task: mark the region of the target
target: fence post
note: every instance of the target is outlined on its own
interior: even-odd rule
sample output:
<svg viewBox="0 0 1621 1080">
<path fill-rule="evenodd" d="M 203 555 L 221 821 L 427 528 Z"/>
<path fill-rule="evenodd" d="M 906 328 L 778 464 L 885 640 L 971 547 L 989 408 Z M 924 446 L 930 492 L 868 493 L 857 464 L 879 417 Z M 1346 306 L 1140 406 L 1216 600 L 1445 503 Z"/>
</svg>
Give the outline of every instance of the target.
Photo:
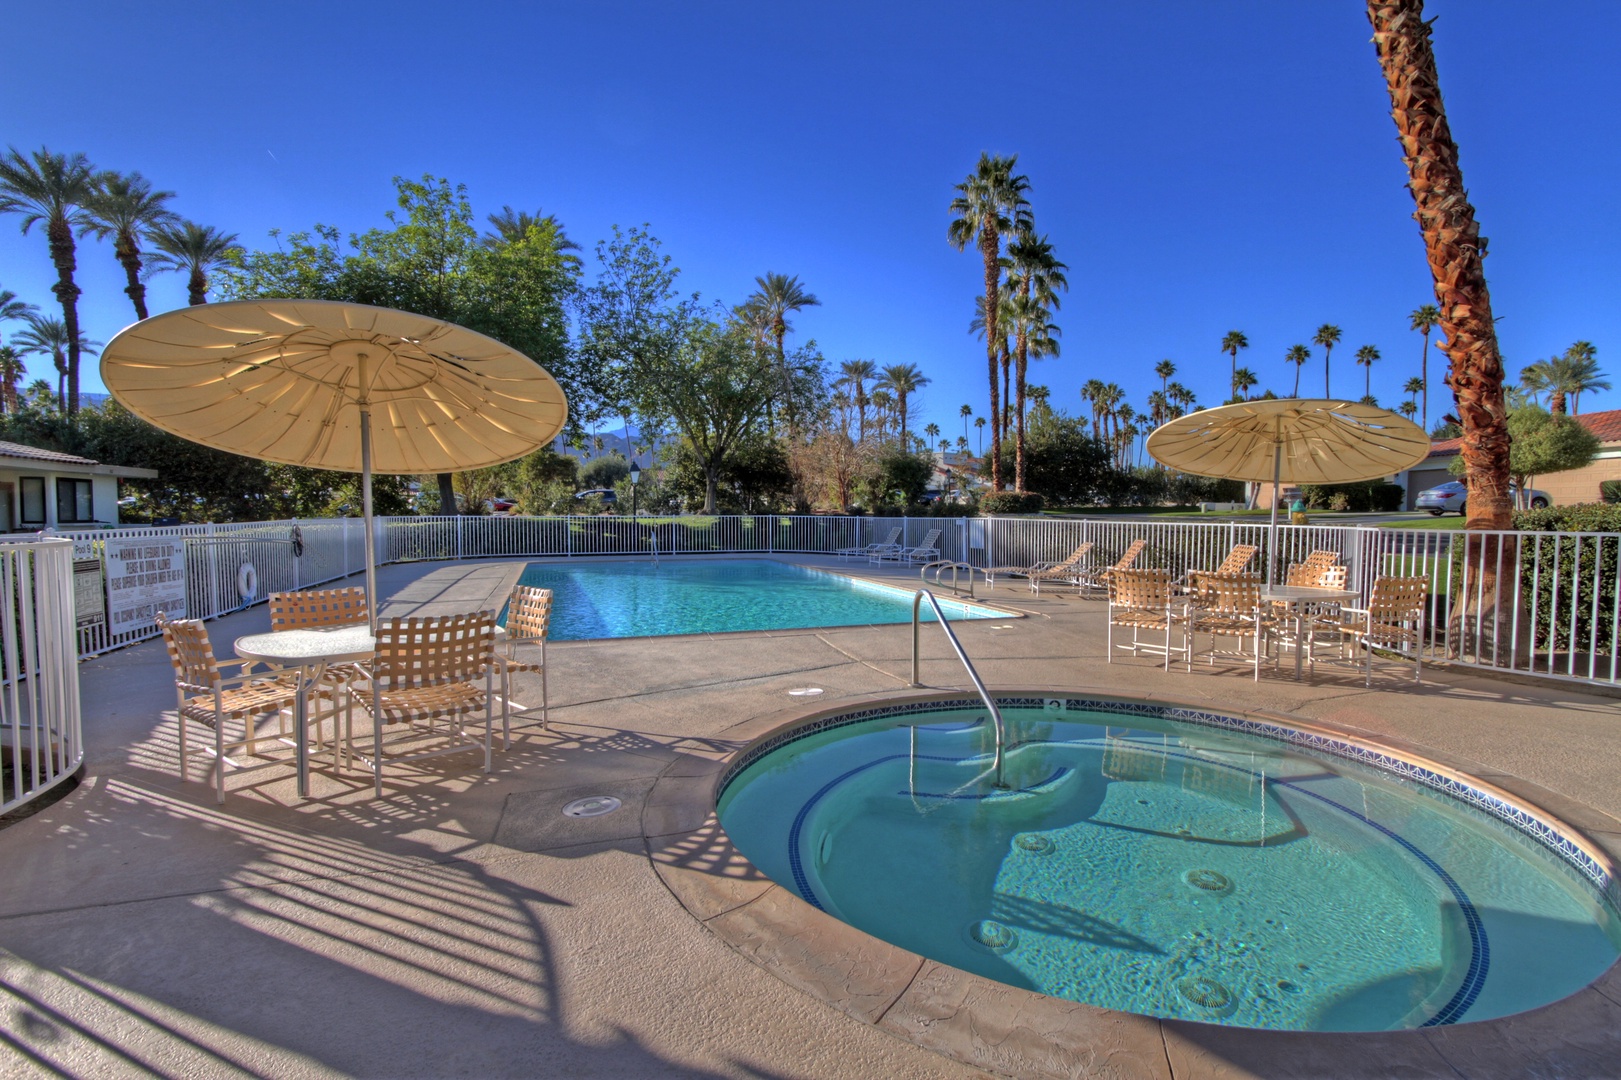
<svg viewBox="0 0 1621 1080">
<path fill-rule="evenodd" d="M 572 543 L 572 515 L 566 515 L 563 520 L 565 535 L 565 554 L 571 558 L 573 554 Z"/>
<path fill-rule="evenodd" d="M 463 558 L 463 523 L 464 519 L 459 515 L 455 516 L 456 528 L 455 558 L 459 561 Z"/>
</svg>

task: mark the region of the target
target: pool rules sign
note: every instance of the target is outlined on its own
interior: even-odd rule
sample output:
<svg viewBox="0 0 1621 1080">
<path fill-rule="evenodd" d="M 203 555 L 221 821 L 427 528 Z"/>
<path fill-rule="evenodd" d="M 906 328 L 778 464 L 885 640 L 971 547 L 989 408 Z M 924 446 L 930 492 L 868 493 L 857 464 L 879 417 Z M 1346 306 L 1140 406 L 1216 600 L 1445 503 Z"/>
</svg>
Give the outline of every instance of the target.
<svg viewBox="0 0 1621 1080">
<path fill-rule="evenodd" d="M 174 619 L 186 616 L 186 582 L 184 544 L 182 538 L 153 538 L 149 537 L 106 541 L 106 551 L 109 630 L 115 635 L 149 627 L 157 611 L 163 611 Z"/>
</svg>

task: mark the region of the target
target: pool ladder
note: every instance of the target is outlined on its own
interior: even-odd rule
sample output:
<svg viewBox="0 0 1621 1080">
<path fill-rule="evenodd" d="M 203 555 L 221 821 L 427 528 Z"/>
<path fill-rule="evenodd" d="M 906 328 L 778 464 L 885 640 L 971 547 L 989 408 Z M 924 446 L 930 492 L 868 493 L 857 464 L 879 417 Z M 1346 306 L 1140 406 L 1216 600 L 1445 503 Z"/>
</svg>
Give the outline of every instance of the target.
<svg viewBox="0 0 1621 1080">
<path fill-rule="evenodd" d="M 955 595 L 962 595 L 962 589 L 959 583 L 960 574 L 967 573 L 967 595 L 971 598 L 975 598 L 973 576 L 977 568 L 970 564 L 956 560 L 944 559 L 931 562 L 922 567 L 920 571 L 920 579 L 926 581 L 932 571 L 936 587 L 949 587 Z M 944 573 L 949 570 L 952 574 L 952 579 L 948 586 L 943 582 Z"/>
<path fill-rule="evenodd" d="M 949 625 L 938 601 L 931 591 L 919 588 L 914 594 L 912 620 L 912 643 L 911 688 L 919 688 L 923 686 L 920 680 L 920 646 L 921 604 L 926 598 L 935 613 L 938 624 L 967 673 L 974 687 L 988 711 L 993 722 L 995 734 L 994 774 L 993 785 L 999 789 L 1007 789 L 1004 777 L 1006 731 L 1004 721 L 1000 711 Z"/>
</svg>

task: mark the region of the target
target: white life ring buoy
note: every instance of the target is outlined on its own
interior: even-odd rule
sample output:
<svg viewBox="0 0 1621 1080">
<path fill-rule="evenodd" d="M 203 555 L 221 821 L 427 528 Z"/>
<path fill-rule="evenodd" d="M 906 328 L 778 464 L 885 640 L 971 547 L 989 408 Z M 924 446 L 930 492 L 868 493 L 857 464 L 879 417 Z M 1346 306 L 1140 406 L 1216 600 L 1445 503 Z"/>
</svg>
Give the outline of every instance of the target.
<svg viewBox="0 0 1621 1080">
<path fill-rule="evenodd" d="M 240 597 L 245 600 L 251 600 L 256 597 L 258 590 L 258 578 L 256 569 L 251 562 L 245 562 L 239 568 L 237 579 L 237 586 Z"/>
</svg>

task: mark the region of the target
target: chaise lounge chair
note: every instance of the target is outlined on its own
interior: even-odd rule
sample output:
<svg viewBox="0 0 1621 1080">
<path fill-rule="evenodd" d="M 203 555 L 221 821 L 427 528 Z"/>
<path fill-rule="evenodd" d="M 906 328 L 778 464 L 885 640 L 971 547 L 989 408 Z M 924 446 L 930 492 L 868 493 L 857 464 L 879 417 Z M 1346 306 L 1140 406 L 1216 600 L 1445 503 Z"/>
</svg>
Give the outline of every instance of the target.
<svg viewBox="0 0 1621 1080">
<path fill-rule="evenodd" d="M 838 549 L 834 553 L 844 560 L 856 558 L 866 558 L 871 561 L 876 553 L 900 551 L 901 546 L 898 542 L 902 529 L 898 527 L 891 529 L 887 537 L 883 542 L 854 547 L 850 547 Z"/>
<path fill-rule="evenodd" d="M 1147 541 L 1140 539 L 1132 542 L 1122 554 L 1119 560 L 1107 568 L 1083 570 L 1073 579 L 1079 591 L 1089 589 L 1106 589 L 1111 575 L 1117 571 L 1131 569 L 1140 555 L 1147 548 Z"/>
<path fill-rule="evenodd" d="M 1071 554 L 1061 561 L 1042 561 L 1026 566 L 1004 566 L 987 568 L 982 571 L 987 585 L 994 587 L 996 577 L 1010 577 L 1031 578 L 1031 590 L 1039 592 L 1039 582 L 1035 576 L 1044 575 L 1059 577 L 1072 576 L 1088 557 L 1094 545 L 1089 541 L 1077 546 Z"/>
<path fill-rule="evenodd" d="M 903 562 L 913 563 L 928 562 L 940 559 L 941 555 L 937 545 L 941 533 L 941 529 L 933 529 L 926 534 L 921 544 L 913 547 L 902 548 L 894 556 L 887 556 Z"/>
</svg>

